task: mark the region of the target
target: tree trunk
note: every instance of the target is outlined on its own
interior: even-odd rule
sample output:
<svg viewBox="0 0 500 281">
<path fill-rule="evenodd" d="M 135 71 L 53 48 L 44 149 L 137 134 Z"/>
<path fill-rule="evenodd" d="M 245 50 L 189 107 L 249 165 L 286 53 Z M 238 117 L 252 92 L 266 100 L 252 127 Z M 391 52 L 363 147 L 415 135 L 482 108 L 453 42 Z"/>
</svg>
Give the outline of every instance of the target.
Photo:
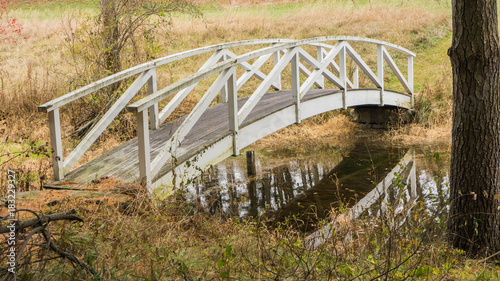
<svg viewBox="0 0 500 281">
<path fill-rule="evenodd" d="M 453 114 L 452 149 L 450 175 L 450 215 L 448 225 L 450 244 L 465 251 L 471 256 L 485 256 L 500 251 L 500 204 L 493 196 L 500 193 L 500 77 L 497 2 L 490 0 L 453 0 L 453 41 L 448 53 L 450 57 L 453 71 Z"/>
<path fill-rule="evenodd" d="M 119 22 L 118 15 L 116 10 L 117 6 L 116 0 L 101 0 L 101 12 L 103 28 L 103 35 L 102 37 L 104 41 L 104 59 L 105 69 L 110 73 L 108 74 L 113 74 L 119 71 L 121 67 L 120 56 L 120 51 L 118 47 L 119 33 L 118 26 Z"/>
</svg>

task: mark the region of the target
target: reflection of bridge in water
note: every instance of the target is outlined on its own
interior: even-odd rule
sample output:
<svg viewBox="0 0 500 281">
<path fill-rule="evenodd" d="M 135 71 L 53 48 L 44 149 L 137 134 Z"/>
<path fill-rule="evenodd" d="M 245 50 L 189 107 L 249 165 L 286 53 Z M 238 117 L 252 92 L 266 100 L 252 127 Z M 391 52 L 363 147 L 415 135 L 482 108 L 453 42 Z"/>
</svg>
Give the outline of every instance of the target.
<svg viewBox="0 0 500 281">
<path fill-rule="evenodd" d="M 264 171 L 256 178 L 247 179 L 244 165 L 239 165 L 234 161 L 228 161 L 215 167 L 209 173 L 205 173 L 203 183 L 199 184 L 192 184 L 188 186 L 189 193 L 212 213 L 217 211 L 225 213 L 229 216 L 255 216 L 265 210 L 274 214 L 276 218 L 292 215 L 298 216 L 305 220 L 310 219 L 313 224 L 318 218 L 324 218 L 332 208 L 338 206 L 339 201 L 353 205 L 358 200 L 373 190 L 377 182 L 385 178 L 401 160 L 404 150 L 398 147 L 368 141 L 358 140 L 344 157 L 338 152 L 321 153 L 329 158 L 323 159 L 294 159 Z"/>
</svg>

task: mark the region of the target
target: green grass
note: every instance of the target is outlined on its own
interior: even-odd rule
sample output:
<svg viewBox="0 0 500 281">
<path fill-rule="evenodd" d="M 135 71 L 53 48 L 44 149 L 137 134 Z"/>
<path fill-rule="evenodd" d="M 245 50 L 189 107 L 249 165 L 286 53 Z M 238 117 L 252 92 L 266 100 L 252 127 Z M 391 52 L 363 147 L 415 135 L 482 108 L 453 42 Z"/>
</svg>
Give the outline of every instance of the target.
<svg viewBox="0 0 500 281">
<path fill-rule="evenodd" d="M 10 6 L 11 12 L 11 16 L 20 18 L 29 17 L 35 17 L 39 20 L 48 20 L 57 19 L 64 15 L 71 14 L 77 12 L 84 12 L 92 15 L 96 15 L 100 8 L 99 1 L 86 1 L 88 0 L 72 1 L 50 0 L 48 1 L 43 1 L 38 3 L 30 4 L 23 3 Z"/>
</svg>

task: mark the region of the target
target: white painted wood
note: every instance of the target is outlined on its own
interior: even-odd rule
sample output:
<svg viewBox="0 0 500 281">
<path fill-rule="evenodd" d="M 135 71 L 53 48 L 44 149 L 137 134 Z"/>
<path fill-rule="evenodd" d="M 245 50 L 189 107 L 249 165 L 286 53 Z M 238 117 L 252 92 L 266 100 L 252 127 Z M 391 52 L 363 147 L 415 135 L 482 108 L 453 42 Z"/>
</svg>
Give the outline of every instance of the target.
<svg viewBox="0 0 500 281">
<path fill-rule="evenodd" d="M 228 85 L 228 109 L 229 125 L 229 129 L 233 137 L 232 147 L 233 149 L 233 156 L 238 156 L 240 151 L 239 149 L 238 136 L 239 132 L 238 113 L 237 89 L 236 72 L 236 68 L 234 67 L 229 70 L 230 74 L 227 85 Z"/>
<path fill-rule="evenodd" d="M 298 65 L 299 65 L 299 69 L 300 73 L 302 73 L 306 78 L 306 79 L 310 77 L 312 73 L 301 63 L 300 64 L 300 59 Z M 321 85 L 316 81 L 313 83 L 319 88 L 321 88 Z"/>
<path fill-rule="evenodd" d="M 151 183 L 151 176 L 150 145 L 148 123 L 148 111 L 141 111 L 136 114 L 137 118 L 137 126 L 138 146 L 139 168 L 139 182 L 144 186 L 148 187 Z"/>
<path fill-rule="evenodd" d="M 220 99 L 221 103 L 227 103 L 228 99 L 228 84 L 224 85 L 220 91 Z M 224 61 L 230 57 L 226 54 L 225 53 L 219 61 Z"/>
<path fill-rule="evenodd" d="M 245 103 L 238 113 L 238 123 L 242 124 L 245 119 L 256 105 L 258 102 L 267 91 L 273 81 L 276 81 L 276 76 L 280 75 L 283 70 L 297 51 L 296 49 L 289 49 L 280 60 L 277 65 L 273 68 L 267 77 L 259 86 Z"/>
<path fill-rule="evenodd" d="M 335 61 L 332 60 L 330 63 L 330 65 L 336 72 L 340 77 L 340 68 Z M 352 88 L 354 88 L 354 86 L 353 81 L 352 83 L 348 77 L 346 77 L 346 85 Z"/>
<path fill-rule="evenodd" d="M 392 71 L 396 76 L 407 92 L 407 93 L 411 94 L 412 91 L 411 90 L 409 86 L 407 81 L 388 52 L 384 48 L 383 53 L 383 55 L 385 60 L 388 64 Z"/>
<path fill-rule="evenodd" d="M 343 46 L 340 51 L 339 54 L 339 77 L 342 84 L 342 101 L 343 109 L 347 109 L 346 97 L 347 87 L 347 75 L 346 54 L 346 48 L 347 47 Z"/>
<path fill-rule="evenodd" d="M 52 159 L 54 176 L 54 180 L 58 181 L 63 179 L 65 174 L 64 172 L 63 159 L 63 153 L 61 133 L 60 126 L 60 116 L 59 109 L 55 108 L 54 110 L 48 112 L 49 120 L 50 135 L 52 151 Z"/>
<path fill-rule="evenodd" d="M 193 81 L 193 83 L 186 85 L 186 87 L 181 89 L 174 97 L 164 108 L 161 112 L 159 116 L 160 120 L 160 124 L 164 122 L 177 107 L 187 96 L 197 85 L 199 81 Z M 223 58 L 226 53 L 225 50 L 218 50 L 202 65 L 198 71 L 199 72 L 209 68 L 215 64 L 219 62 L 219 60 Z M 157 91 L 157 95 L 159 93 L 170 87 L 168 87 L 161 90 L 162 91 Z"/>
<path fill-rule="evenodd" d="M 180 163 L 175 169 L 175 173 L 179 178 L 175 179 L 175 183 L 177 186 L 186 181 L 193 178 L 199 174 L 201 170 L 205 169 L 209 166 L 217 163 L 232 155 L 233 155 L 233 135 L 228 136 L 207 147 L 201 155 L 195 156 L 188 160 L 190 164 Z M 245 126 L 239 128 L 239 149 L 242 149 L 264 137 L 296 122 L 296 112 L 295 105 L 290 106 Z M 342 108 L 342 94 L 339 92 L 335 94 L 322 96 L 311 100 L 302 101 L 301 106 L 301 110 L 302 118 L 305 119 L 329 111 Z M 365 101 L 369 100 L 371 105 L 377 105 L 379 90 L 375 89 L 349 90 L 347 97 L 355 97 L 349 106 L 366 105 Z M 401 94 L 396 92 L 386 91 L 388 95 L 386 97 L 386 104 L 396 106 L 410 105 L 410 96 Z M 174 173 L 170 172 L 151 184 L 153 188 L 158 188 L 165 185 L 172 186 L 174 182 Z M 354 103 L 358 100 L 359 104 Z"/>
<path fill-rule="evenodd" d="M 156 130 L 158 129 L 160 124 L 159 117 L 159 112 L 158 103 L 155 104 L 149 108 L 150 120 L 150 126 L 152 130 Z M 156 92 L 157 90 L 157 79 L 156 70 L 157 69 L 153 68 L 149 71 L 151 72 L 151 77 L 149 78 L 147 83 L 148 95 L 150 95 Z"/>
<path fill-rule="evenodd" d="M 109 125 L 128 103 L 147 82 L 151 76 L 154 70 L 148 70 L 150 71 L 143 72 L 111 107 L 98 122 L 85 136 L 64 162 L 64 174 L 68 173 L 70 170 Z"/>
<path fill-rule="evenodd" d="M 359 67 L 356 65 L 355 64 L 353 71 L 353 83 L 352 88 L 354 89 L 358 89 L 359 87 Z"/>
<path fill-rule="evenodd" d="M 263 73 L 259 71 L 259 68 L 270 58 L 271 54 L 268 54 L 261 57 L 252 64 L 250 69 L 247 69 L 245 73 L 237 80 L 237 87 L 238 91 L 252 76 L 255 76 L 262 80 L 263 80 L 267 77 Z M 280 85 L 275 82 L 274 85 L 273 83 L 275 89 L 279 89 Z M 255 74 L 258 72 L 262 73 L 258 75 Z"/>
<path fill-rule="evenodd" d="M 337 55 L 341 50 L 343 46 L 343 43 L 338 43 L 327 55 L 322 62 L 319 62 L 306 52 L 304 50 L 300 49 L 299 53 L 301 58 L 309 64 L 315 68 L 319 69 L 314 71 L 311 75 L 302 85 L 300 91 L 301 99 L 305 94 L 312 86 L 319 76 L 323 75 L 331 82 L 339 88 L 343 89 L 343 82 L 326 68 L 330 63 Z"/>
<path fill-rule="evenodd" d="M 317 61 L 319 62 L 323 61 L 324 58 L 323 53 L 324 55 L 323 49 L 324 51 L 323 47 L 319 46 L 317 46 Z M 318 88 L 323 89 L 324 87 L 324 76 L 320 76 L 316 82 L 317 82 Z"/>
<path fill-rule="evenodd" d="M 219 91 L 226 85 L 227 81 L 231 75 L 231 69 L 227 69 L 222 72 L 207 91 L 196 105 L 177 130 L 174 136 L 175 142 L 181 142 L 184 138 L 189 132 L 214 99 Z"/>
<path fill-rule="evenodd" d="M 151 174 L 154 178 L 168 160 L 170 160 L 177 147 L 184 138 L 189 132 L 214 99 L 220 90 L 226 83 L 231 73 L 227 70 L 224 70 L 218 77 L 194 108 L 188 115 L 169 141 L 167 141 L 153 161 L 151 167 L 152 171 Z"/>
<path fill-rule="evenodd" d="M 292 94 L 295 104 L 296 125 L 301 123 L 301 112 L 300 108 L 301 106 L 300 87 L 299 66 L 299 56 L 297 53 L 292 57 L 291 64 L 291 78 L 292 90 Z"/>
<path fill-rule="evenodd" d="M 107 77 L 62 96 L 38 107 L 41 112 L 48 112 L 87 95 L 112 84 L 125 79 L 146 71 L 152 68 L 190 57 L 222 49 L 251 45 L 281 43 L 292 42 L 295 40 L 281 39 L 260 39 L 256 40 L 248 40 L 214 45 L 200 48 L 179 53 L 142 64 L 120 72 Z"/>
<path fill-rule="evenodd" d="M 381 44 L 390 48 L 398 49 L 403 53 L 411 55 L 415 55 L 414 54 L 401 47 L 378 40 L 354 37 L 318 37 L 318 38 L 290 41 L 278 44 L 274 46 L 265 48 L 250 52 L 233 59 L 216 65 L 206 70 L 197 73 L 183 79 L 159 91 L 154 95 L 146 97 L 130 106 L 126 107 L 130 111 L 135 112 L 144 110 L 151 104 L 158 102 L 171 95 L 173 91 L 180 90 L 194 84 L 203 79 L 232 66 L 261 56 L 267 54 L 303 45 L 312 45 L 323 42 L 330 41 L 344 41 L 348 40 L 352 41 L 365 42 L 377 44 Z M 334 81 L 336 77 L 330 76 L 331 72 L 327 71 L 322 74 L 328 79 Z"/>
<path fill-rule="evenodd" d="M 347 43 L 346 44 L 347 48 L 346 50 L 349 55 L 353 60 L 361 69 L 375 85 L 375 86 L 380 88 L 382 85 L 378 78 L 364 61 L 358 53 Z"/>
<path fill-rule="evenodd" d="M 343 36 L 339 37 L 321 37 L 304 40 L 272 39 L 268 39 L 250 40 L 235 42 L 214 45 L 187 51 L 172 55 L 142 64 L 120 72 L 95 82 L 42 105 L 38 107 L 41 112 L 48 112 L 107 86 L 119 81 L 153 68 L 176 61 L 198 55 L 218 50 L 250 45 L 267 44 L 280 44 L 285 50 L 290 43 L 296 46 L 301 45 L 308 44 L 316 46 L 322 46 L 325 48 L 332 48 L 329 45 L 321 44 L 321 42 L 334 41 L 345 41 L 362 42 L 376 44 L 380 44 L 400 52 L 409 56 L 415 57 L 414 53 L 406 49 L 399 46 L 378 40 L 356 37 Z"/>
<path fill-rule="evenodd" d="M 280 52 L 278 51 L 274 52 L 273 53 L 273 62 L 275 68 L 278 64 L 280 60 Z M 276 79 L 274 84 L 277 85 L 277 90 L 281 90 L 281 75 L 277 75 Z"/>
<path fill-rule="evenodd" d="M 171 171 L 160 177 L 152 182 L 151 187 L 154 195 L 161 195 L 161 193 L 168 189 L 167 187 L 173 187 L 175 182 L 175 186 L 178 187 L 201 174 L 201 171 L 205 170 L 209 167 L 231 156 L 233 153 L 232 147 L 233 137 L 229 135 L 216 142 L 212 145 L 207 147 L 204 153 L 195 156 L 175 167 L 173 172 Z"/>
<path fill-rule="evenodd" d="M 408 84 L 411 91 L 412 99 L 412 107 L 414 104 L 414 86 L 413 67 L 413 56 L 408 56 Z"/>
<path fill-rule="evenodd" d="M 378 45 L 377 46 L 377 73 L 378 77 L 377 77 L 380 84 L 380 106 L 384 106 L 384 46 L 380 44 Z"/>
<path fill-rule="evenodd" d="M 258 69 L 262 66 L 261 64 L 256 62 L 255 63 L 251 65 L 247 62 L 242 62 L 237 65 L 241 67 L 242 68 L 247 72 L 252 72 L 253 76 L 254 76 L 262 81 L 263 80 L 268 76 L 263 73 Z M 276 90 L 280 90 L 281 85 L 274 83 L 270 86 Z M 231 58 L 235 58 L 238 56 L 233 53 L 227 49 L 228 55 Z M 242 84 L 238 88 L 238 89 L 252 76 L 249 76 L 245 81 L 237 84 Z M 271 55 L 272 54 L 269 54 L 261 56 L 261 58 L 267 56 L 268 59 Z M 266 62 L 264 61 L 263 60 L 262 64 Z"/>
<path fill-rule="evenodd" d="M 264 80 L 260 87 L 265 89 L 270 87 L 279 88 L 276 81 L 280 81 L 281 72 L 288 62 L 282 63 L 280 59 L 275 66 L 280 66 L 281 70 L 273 72 L 274 81 L 259 71 L 257 65 L 250 65 L 247 61 L 261 56 L 263 60 L 273 54 L 275 58 L 279 58 L 279 54 L 292 48 L 304 45 L 317 46 L 317 60 L 305 52 L 299 56 L 316 69 L 311 74 L 300 62 L 296 63 L 300 72 L 304 73 L 308 77 L 302 88 L 298 100 L 300 104 L 300 97 L 314 84 L 321 87 L 325 77 L 333 83 L 343 89 L 353 85 L 346 76 L 346 71 L 342 72 L 343 82 L 326 68 L 330 64 L 335 68 L 334 55 L 331 54 L 338 51 L 338 45 L 332 46 L 320 43 L 328 41 L 342 41 L 348 49 L 342 48 L 343 52 L 347 52 L 359 66 L 377 86 L 381 88 L 379 105 L 383 105 L 385 101 L 383 82 L 383 60 L 386 60 L 401 82 L 405 79 L 383 46 L 405 53 L 408 57 L 408 81 L 406 87 L 408 92 L 413 94 L 413 58 L 414 54 L 401 47 L 377 40 L 353 37 L 323 37 L 301 40 L 254 40 L 215 45 L 185 52 L 160 59 L 120 72 L 63 96 L 39 107 L 40 111 L 50 112 L 67 103 L 82 97 L 99 89 L 136 74 L 149 70 L 148 85 L 149 96 L 127 108 L 131 111 L 140 112 L 150 109 L 151 128 L 156 129 L 160 122 L 164 121 L 171 112 L 167 114 L 164 109 L 158 119 L 157 108 L 159 102 L 178 91 L 185 91 L 186 95 L 190 92 L 185 89 L 189 87 L 194 88 L 198 82 L 218 72 L 221 73 L 234 66 L 238 65 L 248 71 L 254 72 L 253 76 Z M 222 59 L 229 57 L 233 58 L 220 63 L 212 62 L 207 64 L 206 68 L 169 86 L 158 91 L 156 88 L 155 67 L 174 61 L 216 50 L 222 54 Z M 97 130 L 94 130 L 95 136 L 87 136 L 63 163 L 62 175 L 73 166 L 98 136 L 106 127 L 105 122 L 111 122 L 114 117 L 109 117 L 119 112 L 119 108 L 127 103 L 117 102 L 105 118 L 101 119 Z M 365 42 L 379 45 L 378 49 L 382 54 L 382 69 L 376 77 L 364 62 L 346 42 L 349 41 Z M 236 56 L 225 48 L 266 43 L 277 43 L 270 47 L 260 49 L 240 56 Z M 251 97 L 252 102 L 245 104 L 239 114 L 239 123 L 245 119 L 265 92 L 258 90 Z M 174 104 L 170 103 L 166 108 L 167 111 L 175 109 Z M 324 58 L 323 48 L 331 51 Z M 349 104 L 344 94 L 344 108 Z M 182 99 L 182 95 L 178 95 L 179 104 Z M 300 113 L 301 106 L 296 107 Z M 296 111 L 295 117 L 299 116 Z M 202 114 L 202 111 L 195 114 Z"/>
</svg>

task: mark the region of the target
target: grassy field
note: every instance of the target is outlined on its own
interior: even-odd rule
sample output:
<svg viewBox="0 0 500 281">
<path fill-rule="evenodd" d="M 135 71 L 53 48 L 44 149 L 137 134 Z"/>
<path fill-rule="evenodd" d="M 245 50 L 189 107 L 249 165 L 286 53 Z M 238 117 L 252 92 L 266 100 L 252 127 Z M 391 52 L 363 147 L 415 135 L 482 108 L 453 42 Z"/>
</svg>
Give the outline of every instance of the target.
<svg viewBox="0 0 500 281">
<path fill-rule="evenodd" d="M 60 246 L 73 253 L 99 273 L 100 278 L 60 261 L 36 263 L 23 268 L 25 280 L 49 279 L 66 280 L 144 280 L 239 279 L 246 280 L 269 279 L 317 279 L 366 280 L 382 278 L 393 279 L 413 278 L 455 280 L 497 280 L 500 270 L 485 261 L 468 260 L 462 253 L 447 248 L 442 226 L 432 222 L 432 215 L 418 208 L 403 237 L 396 235 L 396 229 L 382 220 L 364 220 L 349 223 L 344 232 L 358 233 L 352 241 L 345 244 L 340 235 L 317 250 L 311 250 L 303 244 L 304 234 L 293 230 L 294 220 L 278 226 L 260 221 L 243 221 L 195 212 L 196 207 L 184 202 L 182 198 L 171 198 L 154 207 L 140 189 L 112 183 L 112 187 L 133 197 L 132 201 L 122 202 L 109 199 L 89 200 L 61 196 L 57 204 L 39 206 L 41 212 L 59 212 L 75 208 L 85 222 L 81 224 L 55 223 L 51 228 Z M 451 67 L 446 53 L 451 41 L 451 3 L 447 1 L 397 1 L 393 0 L 353 1 L 232 1 L 198 1 L 203 17 L 174 14 L 167 29 L 158 28 L 153 31 L 153 41 L 138 33 L 123 55 L 124 69 L 155 58 L 203 46 L 226 42 L 262 38 L 304 38 L 347 35 L 381 39 L 407 48 L 418 54 L 415 60 L 416 122 L 385 133 L 388 140 L 416 144 L 439 142 L 449 144 L 451 132 Z M 96 50 L 88 44 L 94 16 L 99 12 L 98 1 L 11 1 L 9 8 L 9 17 L 18 19 L 23 28 L 23 38 L 16 43 L 1 43 L 0 51 L 0 185 L 6 193 L 8 168 L 17 171 L 19 190 L 37 190 L 52 179 L 47 117 L 37 111 L 37 106 L 97 79 L 91 57 Z M 301 143 L 314 146 L 326 139 L 346 140 L 360 128 L 346 120 L 346 111 L 320 116 L 283 130 L 258 142 L 254 147 L 297 147 L 297 136 L 301 137 Z M 105 133 L 98 143 L 85 156 L 81 162 L 91 160 L 135 134 L 134 117 L 124 113 L 120 125 Z M 65 152 L 71 151 L 77 139 L 71 135 L 85 116 L 88 104 L 77 104 L 63 111 L 62 118 Z M 168 83 L 186 75 L 204 63 L 200 60 L 163 73 L 159 78 L 160 83 Z M 185 112 L 196 103 L 201 95 L 194 93 L 182 107 Z M 46 254 L 41 250 L 25 257 L 25 261 L 33 261 Z M 331 216 L 342 215 L 342 210 L 335 210 Z"/>
</svg>

